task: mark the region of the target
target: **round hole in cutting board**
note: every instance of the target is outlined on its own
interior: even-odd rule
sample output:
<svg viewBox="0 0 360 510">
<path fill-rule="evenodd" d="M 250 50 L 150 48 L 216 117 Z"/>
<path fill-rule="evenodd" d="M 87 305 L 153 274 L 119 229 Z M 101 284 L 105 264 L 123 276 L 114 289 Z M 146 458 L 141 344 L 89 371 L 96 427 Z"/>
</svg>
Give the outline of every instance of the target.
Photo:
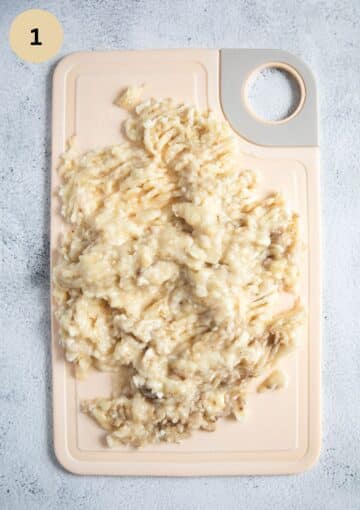
<svg viewBox="0 0 360 510">
<path fill-rule="evenodd" d="M 300 111 L 304 97 L 304 88 L 298 77 L 284 66 L 273 64 L 269 64 L 258 69 L 251 75 L 246 84 L 245 91 L 245 101 L 251 113 L 260 120 L 266 122 L 275 123 L 285 121 L 294 116 Z"/>
</svg>

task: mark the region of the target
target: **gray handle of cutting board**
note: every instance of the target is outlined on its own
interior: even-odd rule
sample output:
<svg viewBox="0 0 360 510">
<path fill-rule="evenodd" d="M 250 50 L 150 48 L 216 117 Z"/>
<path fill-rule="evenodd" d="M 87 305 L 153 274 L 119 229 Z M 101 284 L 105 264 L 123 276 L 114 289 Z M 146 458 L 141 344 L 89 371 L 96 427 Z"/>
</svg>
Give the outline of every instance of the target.
<svg viewBox="0 0 360 510">
<path fill-rule="evenodd" d="M 280 50 L 221 49 L 220 53 L 220 96 L 223 112 L 235 131 L 245 139 L 257 145 L 282 147 L 318 146 L 317 112 L 317 96 L 315 79 L 312 73 L 305 63 L 290 53 Z M 264 122 L 254 116 L 246 105 L 245 88 L 251 74 L 259 68 L 266 67 L 269 63 L 273 67 L 282 66 L 294 75 L 300 82 L 302 89 L 303 101 L 297 113 L 287 120 L 279 122 Z"/>
</svg>

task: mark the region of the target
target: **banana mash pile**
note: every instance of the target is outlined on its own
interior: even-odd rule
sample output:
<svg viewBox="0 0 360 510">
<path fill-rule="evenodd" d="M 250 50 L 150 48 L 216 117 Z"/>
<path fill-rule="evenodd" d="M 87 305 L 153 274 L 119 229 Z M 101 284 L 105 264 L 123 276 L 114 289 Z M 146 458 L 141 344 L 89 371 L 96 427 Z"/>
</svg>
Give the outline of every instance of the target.
<svg viewBox="0 0 360 510">
<path fill-rule="evenodd" d="M 119 373 L 120 393 L 114 397 L 106 396 L 82 403 L 82 410 L 97 421 L 107 432 L 108 446 L 127 444 L 136 447 L 161 441 L 176 442 L 198 429 L 213 431 L 219 418 L 232 415 L 237 419 L 242 417 L 249 382 L 266 371 L 277 359 L 296 345 L 297 330 L 303 315 L 297 299 L 293 308 L 279 314 L 275 310 L 282 292 L 294 294 L 297 279 L 298 217 L 285 206 L 283 197 L 274 191 L 265 195 L 258 190 L 254 172 L 240 167 L 236 137 L 229 126 L 212 113 L 166 99 L 150 99 L 140 102 L 138 89 L 130 88 L 123 93 L 118 103 L 130 112 L 125 124 L 127 142 L 82 155 L 77 154 L 73 143 L 63 156 L 59 171 L 63 182 L 60 191 L 63 219 L 69 227 L 64 234 L 53 274 L 56 315 L 60 328 L 60 338 L 68 361 L 74 364 L 77 377 L 85 377 L 90 367 Z"/>
</svg>

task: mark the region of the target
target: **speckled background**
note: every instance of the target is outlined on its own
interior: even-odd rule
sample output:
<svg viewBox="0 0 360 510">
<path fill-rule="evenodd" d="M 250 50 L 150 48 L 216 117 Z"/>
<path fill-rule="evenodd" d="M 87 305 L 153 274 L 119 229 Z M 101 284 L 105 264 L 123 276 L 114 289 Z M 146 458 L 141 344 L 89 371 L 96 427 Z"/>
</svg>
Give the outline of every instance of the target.
<svg viewBox="0 0 360 510">
<path fill-rule="evenodd" d="M 64 0 L 34 1 L 2 0 L 0 8 L 1 93 L 0 100 L 1 235 L 1 313 L 0 509 L 145 509 L 170 510 L 221 509 L 276 509 L 355 510 L 360 508 L 360 409 L 359 402 L 360 368 L 359 304 L 360 258 L 359 226 L 360 210 L 359 128 L 360 114 L 360 0 L 321 1 L 269 0 L 244 1 L 168 0 L 128 1 Z M 320 101 L 322 164 L 324 273 L 323 412 L 323 451 L 319 462 L 311 471 L 297 476 L 204 478 L 184 479 L 79 477 L 65 472 L 55 460 L 52 448 L 48 243 L 50 115 L 51 74 L 57 59 L 45 64 L 30 64 L 20 61 L 8 48 L 7 35 L 12 20 L 20 11 L 36 7 L 49 9 L 62 21 L 65 35 L 60 57 L 76 50 L 138 48 L 192 47 L 271 47 L 285 49 L 303 58 L 317 75 Z"/>
</svg>

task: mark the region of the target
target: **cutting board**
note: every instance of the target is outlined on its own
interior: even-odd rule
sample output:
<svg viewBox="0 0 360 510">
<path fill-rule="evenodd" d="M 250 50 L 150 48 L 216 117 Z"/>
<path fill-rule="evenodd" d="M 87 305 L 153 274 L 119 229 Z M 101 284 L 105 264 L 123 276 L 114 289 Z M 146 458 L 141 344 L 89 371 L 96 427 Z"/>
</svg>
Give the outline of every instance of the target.
<svg viewBox="0 0 360 510">
<path fill-rule="evenodd" d="M 288 388 L 279 391 L 259 394 L 253 389 L 247 402 L 248 416 L 242 423 L 227 419 L 219 421 L 216 431 L 211 433 L 200 431 L 178 444 L 153 445 L 137 450 L 125 447 L 110 449 L 105 444 L 103 430 L 87 416 L 79 412 L 80 400 L 110 395 L 114 382 L 111 374 L 92 371 L 85 381 L 76 380 L 60 346 L 56 321 L 52 319 L 52 343 L 54 446 L 57 459 L 69 471 L 80 474 L 183 476 L 190 475 L 283 474 L 304 471 L 316 462 L 320 449 L 320 253 L 319 150 L 317 144 L 317 110 L 315 81 L 311 72 L 301 60 L 283 51 L 234 49 L 216 50 L 188 50 L 89 52 L 75 53 L 63 59 L 55 69 L 53 85 L 51 221 L 51 252 L 53 261 L 63 226 L 59 213 L 59 201 L 56 194 L 59 184 L 57 169 L 59 156 L 65 149 L 66 140 L 75 133 L 81 152 L 122 141 L 121 124 L 128 114 L 112 104 L 119 90 L 127 86 L 146 83 L 145 96 L 167 97 L 193 104 L 202 109 L 210 108 L 228 121 L 238 137 L 242 153 L 239 164 L 256 170 L 264 187 L 282 192 L 290 206 L 300 214 L 300 233 L 306 248 L 301 265 L 300 295 L 307 312 L 306 326 L 302 329 L 299 349 L 280 363 L 289 378 Z M 288 120 L 277 122 L 262 122 L 252 114 L 246 100 L 246 86 L 253 72 L 269 65 L 286 69 L 298 82 L 301 93 L 300 106 Z"/>
</svg>

